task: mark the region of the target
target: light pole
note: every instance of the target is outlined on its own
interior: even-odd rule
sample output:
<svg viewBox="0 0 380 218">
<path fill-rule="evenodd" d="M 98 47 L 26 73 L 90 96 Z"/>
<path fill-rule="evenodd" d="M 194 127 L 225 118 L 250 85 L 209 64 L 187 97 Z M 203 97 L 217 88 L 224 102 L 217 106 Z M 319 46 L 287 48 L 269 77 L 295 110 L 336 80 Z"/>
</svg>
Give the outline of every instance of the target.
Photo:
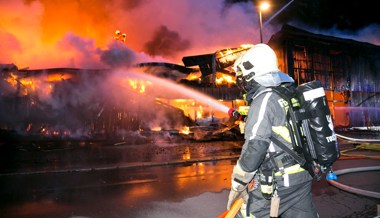
<svg viewBox="0 0 380 218">
<path fill-rule="evenodd" d="M 259 14 L 260 30 L 260 43 L 264 42 L 263 41 L 263 35 L 262 30 L 263 26 L 262 21 L 262 11 L 264 11 L 268 9 L 270 5 L 266 2 L 262 2 L 261 4 L 260 2 L 259 9 Z"/>
</svg>

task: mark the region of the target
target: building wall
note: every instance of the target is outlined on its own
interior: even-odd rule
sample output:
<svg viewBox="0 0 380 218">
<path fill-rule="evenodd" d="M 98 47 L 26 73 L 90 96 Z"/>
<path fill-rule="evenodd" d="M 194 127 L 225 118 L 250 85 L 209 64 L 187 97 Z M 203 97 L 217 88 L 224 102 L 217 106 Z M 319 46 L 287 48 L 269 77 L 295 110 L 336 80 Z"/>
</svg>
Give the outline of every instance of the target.
<svg viewBox="0 0 380 218">
<path fill-rule="evenodd" d="M 313 34 L 288 26 L 284 26 L 281 30 L 272 37 L 268 44 L 272 46 L 278 55 L 280 69 L 294 78 L 297 83 L 300 84 L 314 80 L 320 80 L 324 87 L 334 121 L 335 126 L 347 127 L 362 126 L 380 126 L 380 47 L 366 43 Z"/>
</svg>

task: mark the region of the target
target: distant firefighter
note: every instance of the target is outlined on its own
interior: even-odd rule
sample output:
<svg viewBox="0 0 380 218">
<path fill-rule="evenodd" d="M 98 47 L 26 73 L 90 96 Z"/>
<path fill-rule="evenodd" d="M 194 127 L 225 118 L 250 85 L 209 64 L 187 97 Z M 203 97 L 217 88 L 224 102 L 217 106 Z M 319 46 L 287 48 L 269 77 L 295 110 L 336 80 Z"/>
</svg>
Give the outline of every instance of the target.
<svg viewBox="0 0 380 218">
<path fill-rule="evenodd" d="M 125 43 L 126 39 L 126 34 L 124 33 L 122 34 L 120 30 L 116 30 L 115 33 L 114 39 L 123 43 Z"/>
</svg>

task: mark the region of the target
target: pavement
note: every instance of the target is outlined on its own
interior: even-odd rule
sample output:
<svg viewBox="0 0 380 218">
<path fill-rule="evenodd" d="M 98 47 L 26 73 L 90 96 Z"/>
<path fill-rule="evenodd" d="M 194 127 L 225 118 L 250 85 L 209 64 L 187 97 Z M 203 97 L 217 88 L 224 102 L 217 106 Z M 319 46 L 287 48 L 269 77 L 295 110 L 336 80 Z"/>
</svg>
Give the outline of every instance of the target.
<svg viewBox="0 0 380 218">
<path fill-rule="evenodd" d="M 166 217 L 201 218 L 217 217 L 224 211 L 227 202 L 232 168 L 239 154 L 239 142 L 227 142 L 192 143 L 185 146 L 169 144 L 157 146 L 115 146 L 111 147 L 91 146 L 90 150 L 79 147 L 54 148 L 48 151 L 29 150 L 26 155 L 20 157 L 19 153 L 1 157 L 7 159 L 6 165 L 2 161 L 0 176 L 0 218 L 42 218 L 46 217 L 79 218 L 137 218 L 141 217 L 162 218 Z M 321 218 L 373 218 L 379 216 L 380 194 L 379 150 L 373 149 L 357 149 L 364 143 L 341 140 L 339 144 L 343 155 L 333 166 L 334 172 L 342 172 L 338 177 L 337 184 L 332 184 L 324 179 L 313 182 L 312 192 L 313 198 Z M 366 147 L 379 146 L 372 142 Z"/>
</svg>

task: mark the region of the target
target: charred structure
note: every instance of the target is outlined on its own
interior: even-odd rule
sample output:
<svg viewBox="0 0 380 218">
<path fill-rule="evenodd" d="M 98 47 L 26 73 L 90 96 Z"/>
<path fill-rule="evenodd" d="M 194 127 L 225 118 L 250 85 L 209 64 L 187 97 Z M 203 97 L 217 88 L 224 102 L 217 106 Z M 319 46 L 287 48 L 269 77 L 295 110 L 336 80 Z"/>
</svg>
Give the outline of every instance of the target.
<svg viewBox="0 0 380 218">
<path fill-rule="evenodd" d="M 97 70 L 85 69 L 60 68 L 37 70 L 18 70 L 16 66 L 3 65 L 1 72 L 0 119 L 1 139 L 7 138 L 10 132 L 16 132 L 20 136 L 50 139 L 113 139 L 117 138 L 122 139 L 138 134 L 142 136 L 147 132 L 162 130 L 167 131 L 185 126 L 193 125 L 193 121 L 188 118 L 182 110 L 165 103 L 146 92 L 144 81 L 128 78 L 116 78 L 112 79 L 112 70 L 108 69 Z"/>
<path fill-rule="evenodd" d="M 298 84 L 314 80 L 320 80 L 323 84 L 336 127 L 367 127 L 380 125 L 380 46 L 375 45 L 363 42 L 311 33 L 288 25 L 284 25 L 281 30 L 272 36 L 268 44 L 274 48 L 279 58 L 279 65 L 280 69 L 294 78 Z"/>
<path fill-rule="evenodd" d="M 149 88 L 149 79 L 124 78 L 114 74 L 112 69 L 86 69 L 60 68 L 37 70 L 19 69 L 13 64 L 0 65 L 0 131 L 16 131 L 20 134 L 63 138 L 67 137 L 102 138 L 128 137 L 131 133 L 140 135 L 148 132 L 157 131 L 169 133 L 179 133 L 182 128 L 195 130 L 193 132 L 204 133 L 206 129 L 211 129 L 210 138 L 214 138 L 215 133 L 225 133 L 219 129 L 232 130 L 229 126 L 217 127 L 221 123 L 229 123 L 226 112 L 219 112 L 195 98 L 181 95 L 168 95 L 164 88 Z M 323 84 L 336 127 L 380 126 L 380 84 L 380 47 L 367 43 L 334 37 L 314 34 L 285 24 L 280 31 L 272 36 L 268 43 L 277 53 L 280 70 L 292 76 L 298 84 L 319 79 Z M 205 94 L 229 108 L 237 108 L 245 104 L 240 91 L 235 84 L 232 65 L 237 57 L 254 45 L 243 45 L 239 47 L 219 50 L 213 53 L 183 57 L 184 66 L 176 64 L 154 62 L 138 64 L 135 69 L 143 72 L 144 75 L 151 75 Z"/>
</svg>

